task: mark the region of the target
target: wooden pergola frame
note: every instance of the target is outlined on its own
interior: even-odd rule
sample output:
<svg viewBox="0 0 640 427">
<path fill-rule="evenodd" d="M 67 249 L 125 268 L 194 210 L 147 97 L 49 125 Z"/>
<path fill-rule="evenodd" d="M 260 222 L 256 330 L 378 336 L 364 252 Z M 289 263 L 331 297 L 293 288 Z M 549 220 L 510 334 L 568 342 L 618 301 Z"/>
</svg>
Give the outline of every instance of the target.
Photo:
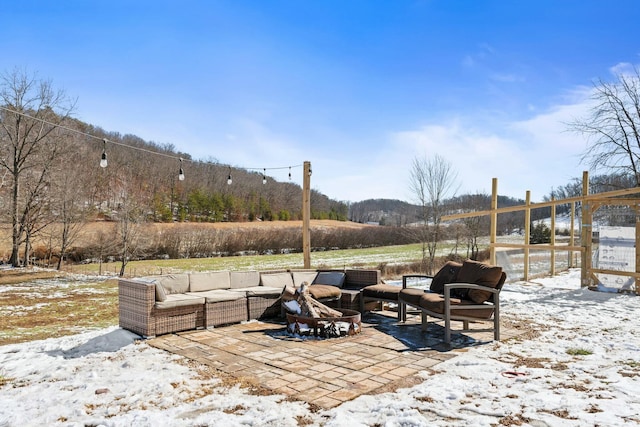
<svg viewBox="0 0 640 427">
<path fill-rule="evenodd" d="M 616 198 L 640 193 L 640 187 L 593 194 L 589 194 L 589 185 L 588 172 L 584 170 L 582 184 L 582 196 L 531 204 L 530 191 L 526 192 L 525 205 L 497 208 L 497 202 L 498 196 L 497 192 L 498 184 L 497 178 L 493 178 L 492 185 L 491 209 L 489 210 L 447 215 L 442 217 L 443 221 L 490 215 L 490 262 L 496 265 L 496 248 L 521 248 L 524 252 L 524 281 L 529 279 L 529 254 L 531 250 L 546 250 L 551 251 L 551 259 L 550 274 L 555 275 L 555 251 L 579 252 L 581 257 L 581 286 L 586 287 L 595 285 L 598 281 L 596 274 L 611 274 L 635 278 L 635 292 L 640 294 L 640 250 L 636 250 L 635 261 L 635 272 L 630 272 L 593 268 L 591 255 L 593 244 L 592 222 L 594 213 L 600 208 L 608 205 L 629 206 L 635 210 L 636 216 L 635 246 L 640 249 L 640 198 Z M 524 211 L 525 215 L 524 226 L 525 233 L 524 242 L 530 242 L 530 216 L 531 210 L 545 207 L 551 207 L 551 240 L 549 244 L 528 244 L 498 243 L 496 238 L 497 232 L 497 215 L 502 213 Z M 556 205 L 571 204 L 571 221 L 570 240 L 568 245 L 555 245 L 555 217 Z M 575 246 L 574 221 L 577 201 L 582 204 L 580 246 Z M 573 257 L 570 257 L 569 267 L 573 267 Z"/>
</svg>

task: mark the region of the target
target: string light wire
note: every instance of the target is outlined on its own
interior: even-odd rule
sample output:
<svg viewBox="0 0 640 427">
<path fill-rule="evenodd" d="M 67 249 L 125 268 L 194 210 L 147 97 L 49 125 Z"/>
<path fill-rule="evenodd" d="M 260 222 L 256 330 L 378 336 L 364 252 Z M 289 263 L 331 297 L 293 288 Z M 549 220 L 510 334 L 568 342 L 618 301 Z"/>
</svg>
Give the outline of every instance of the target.
<svg viewBox="0 0 640 427">
<path fill-rule="evenodd" d="M 172 159 L 179 160 L 181 165 L 183 160 L 189 161 L 193 163 L 204 163 L 200 161 L 190 159 L 183 159 L 182 157 L 138 147 L 134 147 L 123 143 L 96 136 L 64 125 L 51 122 L 41 118 L 31 116 L 31 115 L 2 106 L 0 106 L 1 109 L 11 113 L 16 114 L 62 129 L 93 139 L 101 141 L 103 144 L 103 152 L 101 160 L 104 159 L 106 164 L 106 143 L 109 142 L 111 144 L 155 155 L 167 157 Z M 263 180 L 266 181 L 266 170 L 279 170 L 303 167 L 303 163 L 298 165 L 264 168 L 265 167 L 247 168 L 243 168 L 239 167 L 238 169 L 243 169 L 249 171 L 263 171 Z M 229 180 L 231 175 L 229 172 Z M 182 166 L 180 168 L 182 172 Z"/>
</svg>

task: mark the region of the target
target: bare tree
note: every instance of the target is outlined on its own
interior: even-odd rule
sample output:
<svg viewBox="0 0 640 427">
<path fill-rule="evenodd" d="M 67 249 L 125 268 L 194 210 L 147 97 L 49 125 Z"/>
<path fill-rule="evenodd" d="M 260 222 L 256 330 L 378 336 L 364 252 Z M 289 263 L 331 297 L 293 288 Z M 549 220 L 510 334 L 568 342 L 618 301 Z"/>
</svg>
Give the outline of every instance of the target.
<svg viewBox="0 0 640 427">
<path fill-rule="evenodd" d="M 9 263 L 15 266 L 19 264 L 19 249 L 25 238 L 27 221 L 32 219 L 34 206 L 47 186 L 47 177 L 49 169 L 61 154 L 60 146 L 62 134 L 57 127 L 64 123 L 73 109 L 73 105 L 62 92 L 53 90 L 50 82 L 37 79 L 19 70 L 0 75 L 0 120 L 0 168 L 9 172 L 11 191 L 9 207 L 12 226 L 12 251 Z M 28 175 L 39 183 L 36 189 L 32 186 L 28 191 L 22 190 Z"/>
<path fill-rule="evenodd" d="M 124 276 L 126 266 L 129 261 L 143 254 L 144 249 L 142 243 L 142 231 L 141 226 L 144 221 L 144 214 L 137 200 L 137 196 L 133 189 L 133 184 L 124 177 L 121 181 L 119 207 L 118 212 L 119 218 L 118 239 L 121 262 L 120 277 Z"/>
<path fill-rule="evenodd" d="M 421 210 L 422 225 L 416 231 L 422 245 L 422 260 L 424 268 L 429 274 L 433 273 L 435 256 L 440 234 L 441 219 L 443 212 L 443 203 L 446 197 L 453 197 L 457 189 L 457 175 L 449 162 L 437 154 L 431 158 L 414 158 L 410 174 L 410 189 L 415 197 Z"/>
<path fill-rule="evenodd" d="M 467 242 L 467 257 L 476 261 L 479 253 L 479 245 L 478 241 L 481 236 L 485 236 L 489 234 L 489 229 L 490 225 L 488 216 L 477 216 L 475 217 L 464 218 L 462 221 L 466 228 Z M 477 193 L 464 197 L 462 205 L 466 211 L 476 211 L 488 209 L 490 206 L 490 195 Z"/>
<path fill-rule="evenodd" d="M 618 73 L 616 82 L 611 83 L 600 80 L 595 84 L 592 99 L 596 104 L 585 118 L 576 120 L 568 125 L 570 129 L 588 137 L 589 144 L 582 157 L 582 161 L 587 163 L 594 168 L 602 167 L 616 171 L 621 171 L 634 177 L 636 185 L 640 185 L 640 70 L 634 66 L 632 74 Z"/>
<path fill-rule="evenodd" d="M 55 196 L 52 201 L 55 220 L 58 226 L 57 238 L 59 250 L 59 256 L 56 268 L 60 270 L 68 251 L 71 246 L 79 237 L 82 230 L 86 223 L 87 216 L 83 201 L 86 200 L 85 194 L 86 192 L 82 177 L 87 174 L 79 168 L 66 168 L 57 173 L 54 182 Z M 75 153 L 68 158 L 68 161 L 81 162 L 80 157 Z"/>
</svg>

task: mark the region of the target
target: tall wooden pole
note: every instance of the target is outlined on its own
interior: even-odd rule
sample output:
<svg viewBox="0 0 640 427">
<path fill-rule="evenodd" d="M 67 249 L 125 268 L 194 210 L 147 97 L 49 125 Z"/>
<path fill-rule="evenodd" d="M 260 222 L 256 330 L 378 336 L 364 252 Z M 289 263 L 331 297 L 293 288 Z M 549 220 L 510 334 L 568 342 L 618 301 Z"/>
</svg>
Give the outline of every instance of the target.
<svg viewBox="0 0 640 427">
<path fill-rule="evenodd" d="M 550 242 L 551 246 L 555 246 L 556 238 L 555 240 L 556 226 L 556 206 L 554 203 L 551 207 L 551 227 Z M 550 250 L 550 272 L 551 276 L 555 276 L 555 271 L 556 255 L 555 250 Z M 555 201 L 555 196 L 551 196 L 551 201 Z"/>
<path fill-rule="evenodd" d="M 529 279 L 529 266 L 530 258 L 529 260 L 530 252 L 529 247 L 530 243 L 531 207 L 530 209 L 531 201 L 531 194 L 530 190 L 526 190 L 525 211 L 525 218 L 524 223 L 525 239 L 524 255 L 523 280 L 526 281 Z"/>
<path fill-rule="evenodd" d="M 586 197 L 582 199 L 581 214 L 581 246 L 583 247 L 581 263 L 581 286 L 586 287 L 590 285 L 589 275 L 591 268 L 592 244 L 592 225 L 591 204 L 586 198 L 589 194 L 589 182 L 588 171 L 583 171 L 582 186 L 582 195 Z"/>
<path fill-rule="evenodd" d="M 573 247 L 575 243 L 575 215 L 576 211 L 575 204 L 574 200 L 571 204 L 571 208 L 570 231 L 570 237 L 569 246 Z M 574 256 L 573 252 L 569 251 L 568 253 L 569 259 L 569 265 L 568 263 L 569 268 L 574 268 Z"/>
<path fill-rule="evenodd" d="M 494 177 L 492 180 L 492 193 L 491 204 L 490 227 L 490 262 L 492 265 L 496 265 L 497 261 L 495 244 L 497 241 L 496 234 L 497 236 L 497 211 L 498 189 L 498 179 Z"/>
<path fill-rule="evenodd" d="M 311 269 L 310 244 L 310 217 L 311 213 L 310 204 L 311 192 L 310 187 L 311 165 L 309 161 L 305 161 L 303 169 L 303 189 L 302 193 L 303 197 L 302 204 L 303 229 L 302 231 L 304 267 L 306 269 Z"/>
</svg>

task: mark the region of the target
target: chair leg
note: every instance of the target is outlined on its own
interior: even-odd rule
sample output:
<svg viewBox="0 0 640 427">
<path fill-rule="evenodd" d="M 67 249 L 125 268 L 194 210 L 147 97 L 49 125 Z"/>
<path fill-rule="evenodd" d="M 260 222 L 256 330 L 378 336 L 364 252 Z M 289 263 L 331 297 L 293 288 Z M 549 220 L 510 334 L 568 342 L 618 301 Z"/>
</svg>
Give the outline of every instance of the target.
<svg viewBox="0 0 640 427">
<path fill-rule="evenodd" d="M 450 345 L 451 339 L 451 320 L 450 315 L 448 312 L 446 307 L 445 310 L 445 314 L 444 318 L 445 326 L 445 333 L 444 340 L 445 344 Z"/>
<path fill-rule="evenodd" d="M 421 312 L 421 329 L 422 331 L 426 331 L 428 327 L 428 317 L 425 312 Z"/>
</svg>

